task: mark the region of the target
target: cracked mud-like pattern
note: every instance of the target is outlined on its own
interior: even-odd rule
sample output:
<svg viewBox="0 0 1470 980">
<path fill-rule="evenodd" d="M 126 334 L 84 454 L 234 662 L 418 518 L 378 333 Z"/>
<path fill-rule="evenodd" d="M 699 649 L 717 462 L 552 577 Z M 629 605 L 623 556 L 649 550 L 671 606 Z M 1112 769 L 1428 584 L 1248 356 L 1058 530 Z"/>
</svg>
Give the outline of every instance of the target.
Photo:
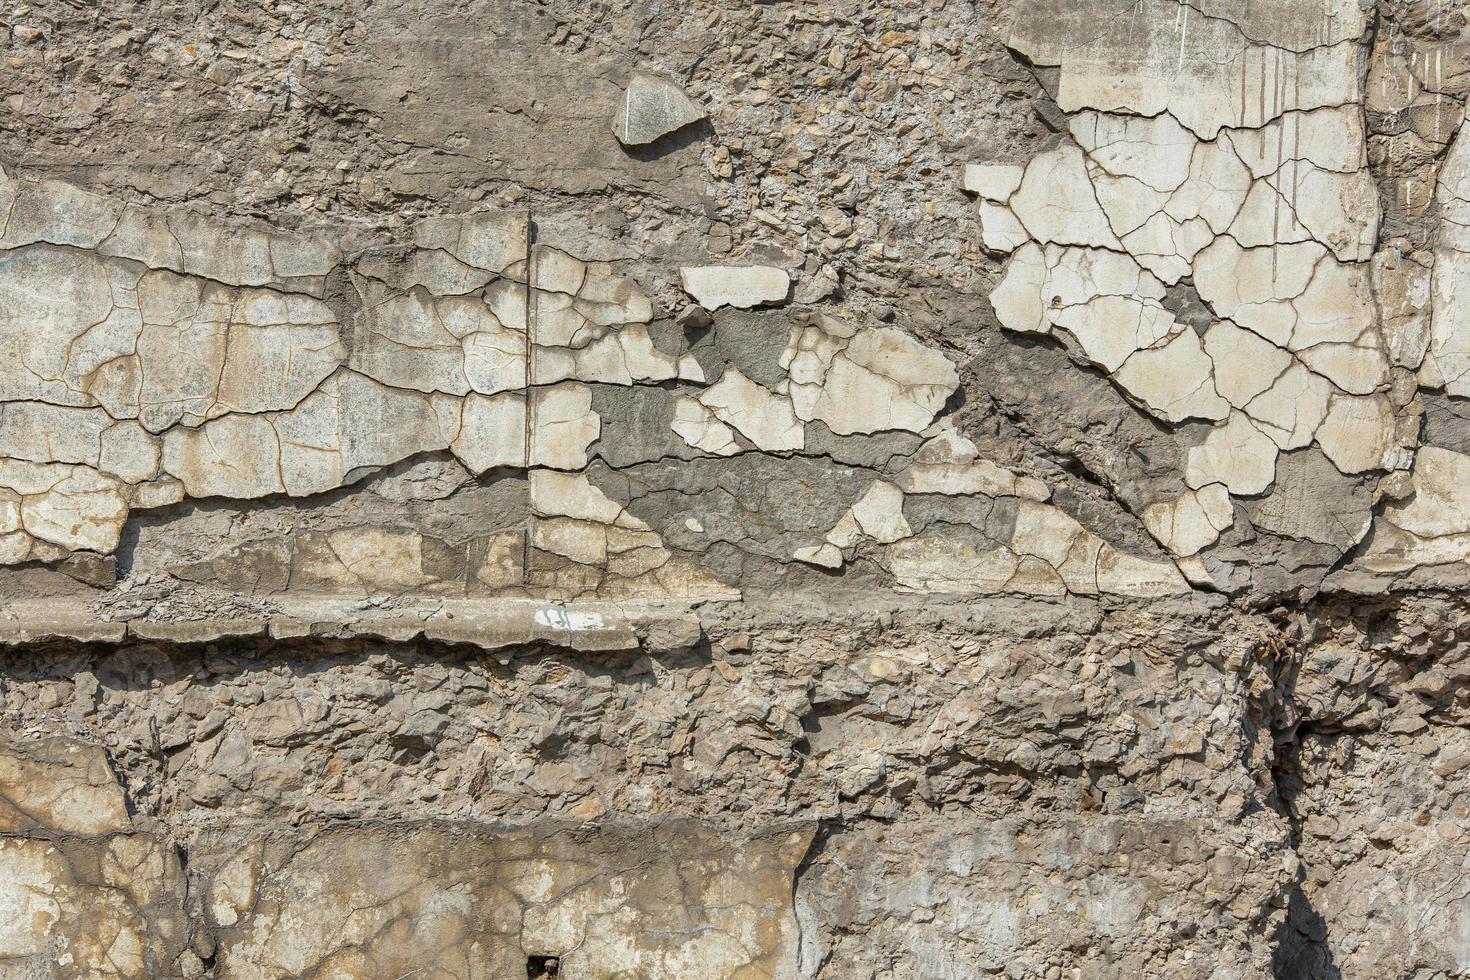
<svg viewBox="0 0 1470 980">
<path fill-rule="evenodd" d="M 0 299 L 13 358 L 1 386 L 0 430 L 8 437 L 0 484 L 5 506 L 4 560 L 13 564 L 116 549 L 131 512 L 202 498 L 312 497 L 407 460 L 446 450 L 473 476 L 529 476 L 524 548 L 509 529 L 473 558 L 483 564 L 455 575 L 467 594 L 694 596 L 739 593 L 740 576 L 720 576 L 700 564 L 700 543 L 670 551 L 660 534 L 582 473 L 597 456 L 604 425 L 590 386 L 656 386 L 662 400 L 634 421 L 671 431 L 690 456 L 725 458 L 748 469 L 747 453 L 826 459 L 806 449 L 806 426 L 819 423 L 835 439 L 909 432 L 925 441 L 888 464 L 894 483 L 870 474 L 860 495 L 827 531 L 795 524 L 784 530 L 797 544 L 768 558 L 837 569 L 861 551 L 901 586 L 919 591 L 1143 594 L 1184 590 L 1184 581 L 1167 563 L 1120 552 L 1048 503 L 1049 489 L 988 462 L 942 418 L 959 376 L 949 359 L 891 327 L 857 327 L 817 312 L 793 324 L 766 386 L 749 378 L 732 357 L 714 377 L 676 329 L 663 332 L 667 354 L 650 337 L 653 302 L 636 281 L 547 245 L 532 245 L 527 215 L 482 213 L 420 221 L 407 249 L 370 251 L 345 262 L 330 243 L 233 229 L 193 217 L 125 207 L 65 185 L 9 180 Z M 290 585 L 404 592 L 440 583 L 420 537 L 365 527 L 295 544 Z M 969 537 L 914 532 L 903 511 L 931 496 L 965 497 L 978 508 Z M 679 469 L 639 493 L 681 488 Z M 699 535 L 699 502 L 683 525 Z M 749 528 L 723 529 L 739 548 Z M 725 268 L 710 287 L 743 271 Z M 321 552 L 327 568 L 298 550 Z M 626 464 L 602 481 L 619 482 Z"/>
</svg>

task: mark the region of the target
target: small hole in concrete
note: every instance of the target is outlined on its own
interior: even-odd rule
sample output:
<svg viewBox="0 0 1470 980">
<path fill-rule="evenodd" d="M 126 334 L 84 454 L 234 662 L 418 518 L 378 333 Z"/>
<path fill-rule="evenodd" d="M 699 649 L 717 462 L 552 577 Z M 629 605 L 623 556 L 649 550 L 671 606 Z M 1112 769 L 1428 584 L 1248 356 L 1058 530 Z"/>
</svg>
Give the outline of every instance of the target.
<svg viewBox="0 0 1470 980">
<path fill-rule="evenodd" d="M 527 961 L 527 977 L 531 980 L 552 980 L 559 977 L 559 958 L 552 956 L 530 956 Z"/>
</svg>

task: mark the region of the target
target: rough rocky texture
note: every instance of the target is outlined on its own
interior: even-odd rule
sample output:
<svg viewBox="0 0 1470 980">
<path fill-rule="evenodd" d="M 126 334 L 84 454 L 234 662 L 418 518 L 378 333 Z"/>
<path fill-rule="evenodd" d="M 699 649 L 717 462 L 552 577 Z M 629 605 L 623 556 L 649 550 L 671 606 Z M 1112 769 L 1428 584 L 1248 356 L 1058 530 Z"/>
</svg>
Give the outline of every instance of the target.
<svg viewBox="0 0 1470 980">
<path fill-rule="evenodd" d="M 76 977 L 977 977 L 1452 977 L 1470 972 L 1462 869 L 1470 833 L 1463 718 L 1470 546 L 1470 179 L 1470 24 L 1459 0 L 975 0 L 668 5 L 470 0 L 84 4 L 33 0 L 0 9 L 0 845 L 0 975 Z"/>
</svg>

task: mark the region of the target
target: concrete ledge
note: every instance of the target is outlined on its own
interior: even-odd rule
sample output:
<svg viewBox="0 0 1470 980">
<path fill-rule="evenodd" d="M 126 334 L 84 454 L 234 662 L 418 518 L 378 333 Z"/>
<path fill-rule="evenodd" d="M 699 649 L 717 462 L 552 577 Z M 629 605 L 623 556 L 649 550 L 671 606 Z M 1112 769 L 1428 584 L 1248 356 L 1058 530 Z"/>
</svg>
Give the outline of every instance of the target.
<svg viewBox="0 0 1470 980">
<path fill-rule="evenodd" d="M 424 638 L 434 642 L 468 644 L 487 651 L 534 643 L 584 652 L 632 651 L 644 648 L 647 637 L 656 636 L 659 646 L 688 645 L 697 642 L 702 633 L 691 603 L 670 600 L 572 603 L 566 604 L 530 599 L 396 599 L 382 606 L 364 606 L 363 600 L 328 597 L 274 598 L 272 612 L 198 619 L 114 618 L 85 601 L 57 598 L 16 601 L 0 611 L 0 646 L 21 646 L 55 639 L 86 643 L 119 643 L 131 638 L 182 644 L 253 638 L 282 640 L 309 637 L 344 639 L 370 638 L 404 643 Z"/>
</svg>

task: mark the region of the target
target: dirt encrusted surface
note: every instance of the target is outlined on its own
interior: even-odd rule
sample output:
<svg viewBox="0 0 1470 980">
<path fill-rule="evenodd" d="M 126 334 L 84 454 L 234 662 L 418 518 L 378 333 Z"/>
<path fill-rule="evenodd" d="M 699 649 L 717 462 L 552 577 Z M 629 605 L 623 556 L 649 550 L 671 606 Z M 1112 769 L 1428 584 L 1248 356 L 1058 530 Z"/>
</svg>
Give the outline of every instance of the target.
<svg viewBox="0 0 1470 980">
<path fill-rule="evenodd" d="M 985 0 L 635 3 L 562 0 L 128 0 L 28 0 L 0 7 L 0 977 L 431 978 L 955 978 L 1452 978 L 1470 974 L 1470 491 L 1470 134 L 1470 22 L 1460 0 Z"/>
</svg>

